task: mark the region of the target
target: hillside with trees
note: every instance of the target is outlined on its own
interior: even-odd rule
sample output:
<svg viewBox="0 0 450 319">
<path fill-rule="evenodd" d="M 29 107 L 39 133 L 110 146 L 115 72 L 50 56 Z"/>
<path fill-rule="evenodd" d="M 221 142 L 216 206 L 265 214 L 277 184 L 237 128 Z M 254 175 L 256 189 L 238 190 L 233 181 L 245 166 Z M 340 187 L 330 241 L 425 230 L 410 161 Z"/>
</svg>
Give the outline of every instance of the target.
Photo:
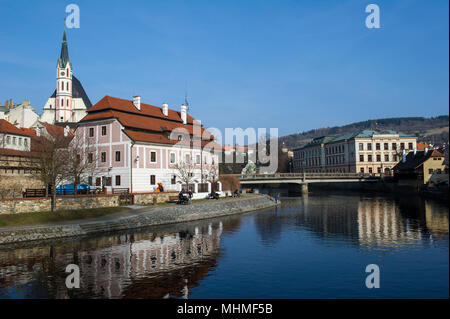
<svg viewBox="0 0 450 319">
<path fill-rule="evenodd" d="M 314 138 L 322 136 L 347 134 L 367 129 L 372 130 L 392 130 L 410 134 L 417 137 L 419 142 L 425 142 L 433 144 L 440 144 L 449 141 L 449 116 L 446 115 L 429 118 L 419 117 L 408 117 L 390 118 L 370 120 L 350 124 L 346 125 L 316 129 L 286 136 L 280 137 L 280 145 L 283 143 L 290 149 L 298 147 L 309 142 Z"/>
</svg>

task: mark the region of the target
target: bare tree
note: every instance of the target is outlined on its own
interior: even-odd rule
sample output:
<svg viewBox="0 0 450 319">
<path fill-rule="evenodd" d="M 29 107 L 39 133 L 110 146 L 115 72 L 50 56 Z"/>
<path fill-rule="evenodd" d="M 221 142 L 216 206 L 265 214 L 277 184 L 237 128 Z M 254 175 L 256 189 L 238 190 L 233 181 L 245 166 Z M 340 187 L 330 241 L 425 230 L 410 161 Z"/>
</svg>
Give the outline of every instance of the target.
<svg viewBox="0 0 450 319">
<path fill-rule="evenodd" d="M 204 168 L 206 175 L 207 181 L 209 181 L 211 183 L 215 183 L 218 181 L 219 177 L 219 170 L 217 165 L 211 164 L 206 164 Z"/>
<path fill-rule="evenodd" d="M 188 162 L 182 162 L 178 163 L 176 167 L 177 173 L 176 172 L 177 177 L 181 180 L 183 184 L 185 184 L 187 189 L 194 177 L 194 164 L 190 161 Z"/>
<path fill-rule="evenodd" d="M 66 175 L 68 156 L 67 148 L 70 141 L 68 137 L 64 136 L 48 137 L 43 137 L 41 136 L 35 139 L 35 147 L 36 159 L 29 164 L 34 166 L 33 173 L 36 178 L 43 182 L 46 187 L 46 196 L 49 196 L 49 188 L 52 187 L 52 193 L 51 210 L 54 211 L 56 207 L 56 187 L 63 182 Z"/>
<path fill-rule="evenodd" d="M 67 159 L 65 175 L 66 180 L 71 181 L 74 185 L 74 194 L 76 197 L 77 191 L 77 185 L 83 182 L 87 175 L 91 174 L 95 171 L 96 167 L 97 159 L 96 152 L 93 150 L 88 138 L 82 134 L 76 134 L 71 140 L 67 150 Z"/>
</svg>

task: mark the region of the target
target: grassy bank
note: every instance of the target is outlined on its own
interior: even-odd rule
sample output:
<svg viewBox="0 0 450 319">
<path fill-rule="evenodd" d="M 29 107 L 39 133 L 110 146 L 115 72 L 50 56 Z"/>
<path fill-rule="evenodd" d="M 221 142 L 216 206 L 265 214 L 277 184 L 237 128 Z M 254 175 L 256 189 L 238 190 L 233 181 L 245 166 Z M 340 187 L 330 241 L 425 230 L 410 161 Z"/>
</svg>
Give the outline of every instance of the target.
<svg viewBox="0 0 450 319">
<path fill-rule="evenodd" d="M 74 220 L 80 220 L 99 217 L 127 210 L 130 208 L 122 207 L 106 207 L 104 208 L 85 209 L 69 210 L 60 210 L 53 212 L 40 212 L 26 213 L 10 214 L 0 215 L 0 227 L 31 225 L 44 224 L 67 221 Z"/>
</svg>

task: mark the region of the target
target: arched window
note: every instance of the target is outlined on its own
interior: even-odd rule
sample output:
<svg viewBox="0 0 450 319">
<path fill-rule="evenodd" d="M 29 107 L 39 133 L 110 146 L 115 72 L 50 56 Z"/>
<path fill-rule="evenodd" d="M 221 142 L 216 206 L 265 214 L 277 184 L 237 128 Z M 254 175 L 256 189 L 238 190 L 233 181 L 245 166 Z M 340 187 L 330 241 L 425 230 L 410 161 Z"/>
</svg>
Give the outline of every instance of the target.
<svg viewBox="0 0 450 319">
<path fill-rule="evenodd" d="M 65 100 L 61 99 L 61 106 L 65 106 L 64 105 L 63 101 Z"/>
<path fill-rule="evenodd" d="M 66 91 L 68 91 L 68 82 L 66 82 Z"/>
</svg>

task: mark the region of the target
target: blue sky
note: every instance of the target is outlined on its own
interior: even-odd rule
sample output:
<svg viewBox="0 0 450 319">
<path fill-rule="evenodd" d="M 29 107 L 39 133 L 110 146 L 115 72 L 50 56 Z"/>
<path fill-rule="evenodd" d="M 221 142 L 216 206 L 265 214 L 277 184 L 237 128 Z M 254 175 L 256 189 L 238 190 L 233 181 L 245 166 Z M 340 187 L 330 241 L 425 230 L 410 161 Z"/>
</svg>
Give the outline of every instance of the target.
<svg viewBox="0 0 450 319">
<path fill-rule="evenodd" d="M 433 116 L 448 114 L 449 82 L 448 1 L 440 0 L 300 1 L 229 0 L 215 1 L 56 1 L 0 0 L 0 104 L 10 97 L 17 101 L 28 98 L 39 113 L 55 86 L 55 68 L 60 49 L 66 5 L 75 2 L 81 9 L 81 28 L 68 30 L 69 53 L 74 69 L 74 74 L 79 78 L 91 100 L 94 104 L 105 95 L 127 98 L 140 94 L 144 102 L 159 106 L 165 101 L 176 110 L 183 101 L 186 85 L 191 105 L 191 114 L 210 127 L 278 127 L 281 135 L 312 129 L 383 117 L 412 116 Z M 377 3 L 381 11 L 381 29 L 365 28 L 366 4 Z"/>
</svg>

